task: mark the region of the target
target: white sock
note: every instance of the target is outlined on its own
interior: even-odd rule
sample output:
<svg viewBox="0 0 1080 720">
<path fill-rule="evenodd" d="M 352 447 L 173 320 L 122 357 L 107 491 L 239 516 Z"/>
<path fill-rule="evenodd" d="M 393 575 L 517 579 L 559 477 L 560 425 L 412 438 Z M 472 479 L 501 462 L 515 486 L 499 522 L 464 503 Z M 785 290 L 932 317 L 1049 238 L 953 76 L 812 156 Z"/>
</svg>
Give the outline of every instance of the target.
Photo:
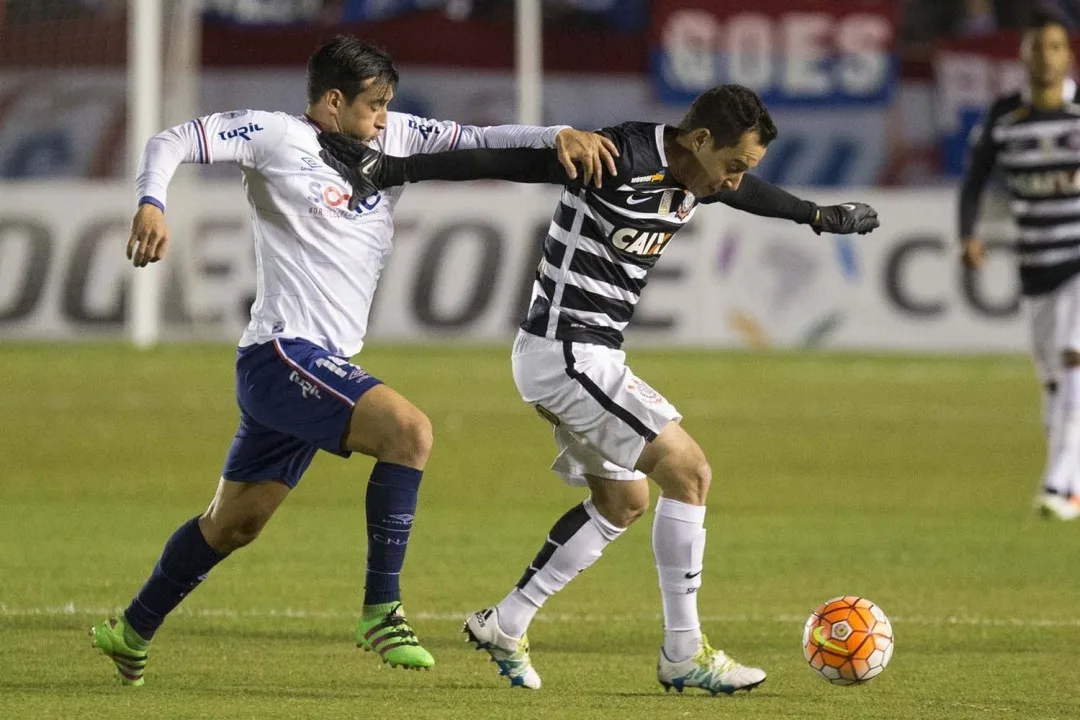
<svg viewBox="0 0 1080 720">
<path fill-rule="evenodd" d="M 706 510 L 705 506 L 694 506 L 661 496 L 656 507 L 653 526 L 652 541 L 662 595 L 665 633 L 664 652 L 671 661 L 680 662 L 692 656 L 700 646 L 702 636 L 697 605 L 697 592 L 701 585 L 706 532 L 703 525 Z"/>
<path fill-rule="evenodd" d="M 572 579 L 599 559 L 605 547 L 623 533 L 625 528 L 616 527 L 600 515 L 590 498 L 563 515 L 552 528 L 542 548 L 516 586 L 497 607 L 499 627 L 510 636 L 519 638 L 524 635 L 533 617 L 546 600 L 567 585 Z"/>
<path fill-rule="evenodd" d="M 1058 389 L 1058 398 L 1057 427 L 1051 430 L 1050 446 L 1052 455 L 1046 479 L 1046 489 L 1061 495 L 1066 495 L 1080 493 L 1080 483 L 1077 478 L 1080 467 L 1080 368 L 1066 368 L 1063 373 L 1061 383 Z"/>
</svg>

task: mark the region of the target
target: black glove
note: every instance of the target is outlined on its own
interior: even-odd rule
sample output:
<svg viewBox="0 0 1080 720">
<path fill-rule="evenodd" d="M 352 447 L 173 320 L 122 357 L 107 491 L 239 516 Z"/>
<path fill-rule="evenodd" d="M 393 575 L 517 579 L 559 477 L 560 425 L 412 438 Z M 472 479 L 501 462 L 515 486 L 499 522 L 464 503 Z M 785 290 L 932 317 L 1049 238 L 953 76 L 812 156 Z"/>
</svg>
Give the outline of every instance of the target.
<svg viewBox="0 0 1080 720">
<path fill-rule="evenodd" d="M 349 183 L 352 189 L 352 193 L 348 203 L 349 210 L 353 212 L 362 200 L 374 195 L 387 186 L 385 179 L 385 155 L 363 143 L 343 133 L 323 132 L 318 135 L 318 139 L 323 148 L 319 156 Z"/>
<path fill-rule="evenodd" d="M 822 232 L 837 234 L 866 234 L 880 226 L 876 210 L 869 205 L 862 203 L 845 203 L 839 205 L 819 207 L 820 216 L 811 224 L 814 230 L 819 236 Z"/>
</svg>

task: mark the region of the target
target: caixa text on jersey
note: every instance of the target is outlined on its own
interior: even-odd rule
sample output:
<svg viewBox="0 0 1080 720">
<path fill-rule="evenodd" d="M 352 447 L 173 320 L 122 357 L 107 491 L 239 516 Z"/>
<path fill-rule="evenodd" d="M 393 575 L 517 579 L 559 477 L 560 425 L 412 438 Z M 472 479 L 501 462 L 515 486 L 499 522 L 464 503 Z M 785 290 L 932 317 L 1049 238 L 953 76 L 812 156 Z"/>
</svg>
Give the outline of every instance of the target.
<svg viewBox="0 0 1080 720">
<path fill-rule="evenodd" d="M 1025 197 L 1049 197 L 1066 194 L 1075 194 L 1080 193 L 1080 171 L 1055 170 L 1050 171 L 1023 173 L 1008 173 L 1007 178 L 1007 186 L 1012 192 Z"/>
</svg>

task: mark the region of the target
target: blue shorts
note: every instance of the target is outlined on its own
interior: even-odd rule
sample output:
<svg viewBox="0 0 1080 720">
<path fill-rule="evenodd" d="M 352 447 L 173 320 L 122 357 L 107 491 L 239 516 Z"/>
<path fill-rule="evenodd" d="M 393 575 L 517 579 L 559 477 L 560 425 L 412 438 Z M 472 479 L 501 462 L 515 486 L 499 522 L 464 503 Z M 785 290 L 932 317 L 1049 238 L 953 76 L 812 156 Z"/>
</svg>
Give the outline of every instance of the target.
<svg viewBox="0 0 1080 720">
<path fill-rule="evenodd" d="M 298 339 L 276 339 L 270 342 L 239 348 L 236 363 L 236 394 L 241 416 L 239 427 L 227 455 L 221 477 L 227 480 L 250 482 L 278 479 L 295 488 L 319 448 L 344 457 L 351 455 L 342 445 L 356 401 L 366 392 L 382 382 L 360 368 L 312 343 Z"/>
</svg>

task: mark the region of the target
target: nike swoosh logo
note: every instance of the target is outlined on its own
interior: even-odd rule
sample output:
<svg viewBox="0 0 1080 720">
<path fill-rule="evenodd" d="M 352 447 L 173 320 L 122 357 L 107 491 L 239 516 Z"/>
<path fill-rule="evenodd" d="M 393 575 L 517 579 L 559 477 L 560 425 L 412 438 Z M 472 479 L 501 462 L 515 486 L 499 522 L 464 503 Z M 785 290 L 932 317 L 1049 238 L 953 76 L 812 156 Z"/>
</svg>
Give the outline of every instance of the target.
<svg viewBox="0 0 1080 720">
<path fill-rule="evenodd" d="M 853 204 L 842 204 L 841 207 L 849 211 L 852 211 L 856 210 L 856 206 Z"/>
<path fill-rule="evenodd" d="M 649 201 L 655 198 L 651 196 L 638 197 L 632 195 L 626 199 L 627 204 L 632 205 L 640 204 Z"/>
<path fill-rule="evenodd" d="M 373 156 L 365 162 L 361 164 L 360 169 L 362 174 L 369 175 L 372 169 L 378 160 L 378 156 Z"/>
<path fill-rule="evenodd" d="M 850 654 L 846 647 L 834 642 L 825 636 L 825 631 L 824 627 L 819 625 L 814 628 L 811 633 L 812 639 L 819 645 L 834 653 L 846 656 Z"/>
<path fill-rule="evenodd" d="M 692 579 L 698 576 L 702 573 L 702 570 L 700 570 L 694 573 L 687 572 L 685 575 L 685 579 Z"/>
</svg>

